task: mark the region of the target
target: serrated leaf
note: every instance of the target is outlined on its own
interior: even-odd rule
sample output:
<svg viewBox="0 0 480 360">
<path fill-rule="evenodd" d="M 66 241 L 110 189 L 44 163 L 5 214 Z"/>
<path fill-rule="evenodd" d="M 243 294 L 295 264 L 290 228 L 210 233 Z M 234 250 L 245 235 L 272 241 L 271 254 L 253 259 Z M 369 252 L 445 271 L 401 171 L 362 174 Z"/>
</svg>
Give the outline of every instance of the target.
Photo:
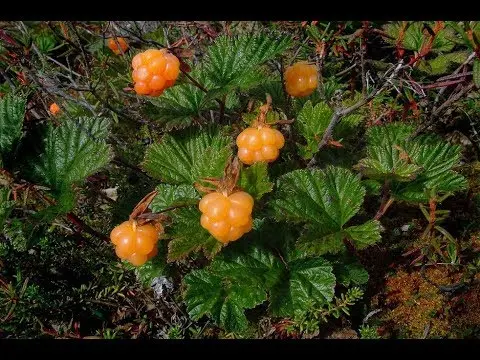
<svg viewBox="0 0 480 360">
<path fill-rule="evenodd" d="M 278 38 L 264 34 L 256 34 L 254 35 L 245 35 L 237 37 L 219 36 L 215 41 L 215 43 L 208 48 L 204 64 L 207 76 L 214 85 L 211 90 L 222 88 L 228 86 L 233 86 L 243 90 L 253 87 L 260 83 L 265 78 L 259 66 L 267 61 L 272 59 L 281 54 L 291 46 L 291 37 L 285 36 Z"/>
<path fill-rule="evenodd" d="M 338 261 L 333 262 L 333 270 L 336 277 L 338 283 L 340 283 L 345 286 L 356 285 L 363 285 L 367 283 L 369 279 L 369 275 L 365 268 L 355 259 L 349 259 L 345 257 L 341 257 Z"/>
<path fill-rule="evenodd" d="M 81 118 L 77 121 L 68 121 L 57 127 L 50 127 L 45 140 L 45 148 L 44 152 L 41 156 L 38 164 L 34 165 L 35 171 L 42 181 L 45 184 L 56 190 L 66 190 L 73 184 L 83 181 L 87 176 L 91 175 L 107 164 L 112 157 L 112 151 L 110 147 L 106 142 L 108 134 L 108 120 L 99 118 Z"/>
<path fill-rule="evenodd" d="M 194 270 L 186 276 L 184 280 L 187 287 L 185 298 L 188 313 L 193 320 L 198 320 L 205 315 L 210 315 L 215 322 L 229 332 L 238 332 L 244 330 L 248 324 L 244 311 L 260 304 L 266 300 L 266 292 L 258 284 L 245 282 L 241 283 L 225 279 L 207 270 Z"/>
<path fill-rule="evenodd" d="M 23 122 L 25 114 L 26 100 L 27 99 L 9 94 L 0 99 L 0 154 L 5 154 L 9 152 L 13 144 L 21 137 Z"/>
<path fill-rule="evenodd" d="M 328 166 L 325 170 L 296 170 L 279 177 L 278 186 L 272 206 L 277 219 L 290 221 L 298 223 L 307 223 L 297 244 L 299 249 L 308 254 L 315 254 L 320 255 L 327 252 L 335 253 L 343 249 L 343 240 L 347 234 L 343 232 L 343 227 L 359 210 L 365 194 L 365 190 L 362 186 L 358 177 L 346 169 Z M 368 243 L 368 238 L 363 240 Z"/>
<path fill-rule="evenodd" d="M 216 274 L 223 277 L 227 277 L 234 279 L 240 283 L 248 282 L 252 281 L 260 284 L 264 284 L 267 290 L 277 282 L 283 269 L 283 266 L 278 258 L 264 248 L 256 244 L 253 246 L 251 242 L 246 245 L 244 240 L 242 243 L 235 243 L 227 248 L 217 256 L 210 266 L 210 270 Z"/>
<path fill-rule="evenodd" d="M 240 187 L 244 189 L 248 193 L 256 199 L 260 199 L 263 195 L 273 190 L 273 184 L 269 180 L 268 171 L 268 167 L 266 163 L 262 162 L 258 162 L 247 168 L 243 167 L 241 171 L 239 183 Z"/>
<path fill-rule="evenodd" d="M 383 180 L 392 179 L 398 181 L 412 181 L 422 169 L 417 164 L 412 163 L 405 150 L 405 145 L 407 137 L 413 132 L 413 127 L 402 124 L 390 124 L 387 126 L 376 126 L 368 129 L 366 134 L 367 140 L 367 157 L 359 161 L 356 167 L 366 176 L 372 179 L 379 180 Z"/>
<path fill-rule="evenodd" d="M 312 258 L 294 260 L 288 264 L 288 269 L 283 273 L 280 281 L 271 289 L 270 304 L 269 308 L 273 316 L 281 316 L 285 317 L 294 315 L 295 311 L 306 311 L 312 304 L 321 305 L 329 302 L 333 299 L 335 283 L 336 283 L 331 264 L 323 258 Z"/>
<path fill-rule="evenodd" d="M 406 143 L 406 151 L 413 162 L 422 168 L 422 172 L 413 181 L 403 184 L 397 184 L 392 187 L 394 196 L 403 200 L 417 202 L 425 202 L 429 200 L 425 190 L 434 190 L 439 194 L 458 191 L 466 188 L 467 182 L 464 177 L 452 170 L 453 167 L 459 164 L 461 153 L 461 147 L 458 145 L 452 145 L 445 142 L 438 136 L 418 136 L 414 141 Z"/>
<path fill-rule="evenodd" d="M 220 177 L 228 159 L 232 152 L 231 147 L 231 139 L 221 134 L 218 129 L 210 128 L 206 129 L 187 129 L 173 134 L 166 134 L 159 142 L 152 145 L 147 149 L 143 165 L 144 169 L 152 176 L 165 182 L 176 184 L 187 184 L 192 185 L 196 182 L 205 177 Z"/>
<path fill-rule="evenodd" d="M 480 60 L 477 58 L 475 58 L 473 64 L 473 79 L 474 83 L 477 88 L 480 88 Z"/>
<path fill-rule="evenodd" d="M 191 253 L 202 250 L 207 258 L 213 258 L 222 248 L 223 244 L 212 237 L 200 224 L 200 212 L 196 207 L 178 208 L 172 215 L 173 221 L 173 225 L 170 232 L 172 239 L 168 245 L 168 262 L 183 259 Z"/>
<path fill-rule="evenodd" d="M 200 198 L 198 193 L 195 188 L 191 185 L 181 184 L 182 185 L 160 184 L 156 188 L 157 194 L 150 205 L 151 210 L 154 212 L 160 212 L 172 207 L 190 205 L 197 204 Z"/>
<path fill-rule="evenodd" d="M 361 225 L 348 227 L 344 231 L 348 236 L 348 238 L 352 241 L 358 249 L 363 249 L 377 242 L 381 239 L 381 223 L 377 220 L 371 220 Z"/>
<path fill-rule="evenodd" d="M 205 92 L 201 89 L 189 82 L 185 83 L 179 84 L 165 90 L 162 96 L 151 98 L 150 102 L 155 106 L 154 110 L 150 112 L 150 116 L 161 125 L 165 126 L 165 130 L 176 129 L 182 129 L 191 125 L 193 119 L 198 118 L 202 111 L 216 105 L 211 101 L 205 101 Z M 191 72 L 191 76 L 204 86 L 211 86 L 200 68 Z"/>
</svg>

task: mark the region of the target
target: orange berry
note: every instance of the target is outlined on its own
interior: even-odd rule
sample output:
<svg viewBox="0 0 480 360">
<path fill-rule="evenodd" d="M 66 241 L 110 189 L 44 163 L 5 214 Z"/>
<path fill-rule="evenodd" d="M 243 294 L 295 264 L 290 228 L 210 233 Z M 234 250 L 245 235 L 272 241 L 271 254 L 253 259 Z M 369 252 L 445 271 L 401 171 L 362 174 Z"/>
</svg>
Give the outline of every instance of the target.
<svg viewBox="0 0 480 360">
<path fill-rule="evenodd" d="M 199 205 L 199 209 L 202 213 L 206 213 L 207 210 L 209 206 L 218 200 L 224 198 L 224 195 L 220 193 L 216 192 L 213 192 L 206 195 L 200 200 Z"/>
<path fill-rule="evenodd" d="M 259 128 L 260 135 L 263 145 L 275 145 L 276 143 L 276 133 L 274 129 L 268 127 L 264 127 L 260 129 Z"/>
<path fill-rule="evenodd" d="M 148 82 L 151 78 L 152 76 L 147 66 L 141 66 L 132 72 L 132 77 L 135 82 Z"/>
<path fill-rule="evenodd" d="M 284 76 L 285 80 L 286 90 L 289 95 L 296 97 L 304 97 L 310 95 L 317 88 L 318 84 L 318 77 L 316 65 L 312 65 L 305 62 L 298 62 L 293 65 L 288 67 L 285 72 Z"/>
<path fill-rule="evenodd" d="M 236 206 L 231 206 L 228 215 L 228 219 L 229 223 L 233 226 L 242 226 L 247 224 L 250 216 L 250 212 L 244 207 L 235 205 Z"/>
<path fill-rule="evenodd" d="M 118 38 L 109 38 L 108 41 L 108 47 L 117 55 L 125 53 L 129 46 L 125 39 L 121 37 L 116 37 Z"/>
<path fill-rule="evenodd" d="M 238 149 L 237 155 L 241 162 L 242 162 L 245 164 L 249 165 L 253 164 L 254 160 L 254 153 L 248 149 L 243 147 L 242 147 Z"/>
<path fill-rule="evenodd" d="M 138 95 L 139 94 L 143 94 L 141 95 L 149 94 L 151 90 L 145 82 L 136 82 L 134 88 Z"/>
<path fill-rule="evenodd" d="M 260 162 L 264 160 L 262 153 L 262 151 L 260 150 L 258 150 L 253 153 L 254 162 Z"/>
<path fill-rule="evenodd" d="M 164 56 L 159 56 L 152 58 L 148 63 L 148 69 L 151 73 L 159 75 L 164 73 L 167 64 L 166 60 Z"/>
<path fill-rule="evenodd" d="M 223 198 L 220 198 L 210 204 L 209 205 L 205 213 L 212 221 L 217 221 L 225 219 L 228 215 L 228 212 L 230 207 L 230 203 L 228 199 L 224 195 Z"/>
<path fill-rule="evenodd" d="M 278 149 L 284 148 L 283 147 L 285 143 L 285 139 L 282 133 L 279 131 L 275 129 L 273 129 L 276 135 L 276 145 Z"/>
<path fill-rule="evenodd" d="M 209 217 L 207 215 L 203 214 L 202 214 L 200 219 L 200 223 L 203 228 L 207 230 L 210 228 L 211 221 Z"/>
<path fill-rule="evenodd" d="M 125 236 L 120 238 L 116 246 L 119 252 L 123 254 L 131 254 L 135 252 L 136 245 L 135 238 L 136 237 L 127 237 Z"/>
<path fill-rule="evenodd" d="M 247 136 L 245 140 L 245 146 L 243 146 L 249 149 L 249 150 L 256 151 L 261 149 L 262 145 L 262 140 L 260 136 L 260 132 L 256 129 L 252 128 L 247 134 Z"/>
<path fill-rule="evenodd" d="M 121 259 L 124 260 L 128 259 L 131 255 L 131 253 L 127 251 L 125 251 L 125 249 L 121 247 L 116 247 L 115 250 L 116 255 Z"/>
<path fill-rule="evenodd" d="M 235 241 L 242 237 L 244 233 L 242 227 L 232 226 L 230 229 L 228 236 L 229 241 Z"/>
<path fill-rule="evenodd" d="M 144 64 L 144 62 L 143 53 L 138 53 L 140 54 L 135 55 L 132 60 L 132 67 L 133 69 L 137 69 L 139 67 Z"/>
<path fill-rule="evenodd" d="M 178 59 L 175 55 L 168 53 L 166 49 L 149 49 L 144 52 L 137 54 L 132 60 L 132 67 L 133 69 L 132 76 L 134 83 L 134 88 L 138 95 L 148 95 L 153 97 L 161 95 L 164 90 L 174 85 L 180 71 L 180 63 Z"/>
<path fill-rule="evenodd" d="M 143 265 L 148 259 L 147 255 L 142 254 L 138 253 L 133 253 L 128 259 L 129 262 L 133 265 L 138 267 L 139 266 Z"/>
<path fill-rule="evenodd" d="M 165 55 L 166 61 L 166 67 L 164 73 L 165 78 L 168 80 L 173 80 L 177 79 L 178 76 L 180 71 L 180 63 L 178 59 L 175 55 L 171 54 L 167 54 Z"/>
<path fill-rule="evenodd" d="M 246 212 L 250 214 L 252 211 L 254 203 L 254 200 L 252 196 L 246 192 L 242 191 L 238 191 L 230 195 L 228 198 L 230 200 L 231 206 L 240 207 L 244 208 Z"/>
<path fill-rule="evenodd" d="M 49 108 L 51 113 L 53 114 L 51 115 L 56 115 L 60 110 L 60 108 L 56 103 L 52 103 Z"/>
<path fill-rule="evenodd" d="M 149 85 L 150 88 L 155 91 L 159 91 L 163 89 L 165 84 L 165 80 L 162 76 L 158 75 L 154 75 L 151 79 L 148 85 Z"/>
<path fill-rule="evenodd" d="M 140 236 L 145 236 L 151 238 L 153 242 L 157 242 L 159 237 L 159 233 L 164 231 L 163 230 L 159 231 L 153 224 L 149 223 L 148 223 L 141 226 L 137 226 L 136 229 L 136 233 L 137 237 Z M 162 226 L 161 229 L 163 228 Z"/>
<path fill-rule="evenodd" d="M 262 147 L 261 152 L 263 159 L 269 162 L 273 161 L 277 159 L 279 155 L 279 151 L 277 147 L 273 146 L 268 146 L 268 145 Z"/>
<path fill-rule="evenodd" d="M 125 221 L 113 229 L 110 234 L 110 238 L 113 244 L 116 245 L 118 244 L 121 238 L 131 238 L 135 236 L 134 230 L 133 229 L 132 222 L 128 221 Z"/>
<path fill-rule="evenodd" d="M 242 227 L 242 231 L 245 233 L 250 232 L 252 230 L 253 226 L 253 220 L 250 216 L 249 219 L 249 220 L 247 224 L 243 226 Z"/>
<path fill-rule="evenodd" d="M 155 243 L 151 237 L 140 234 L 137 234 L 135 246 L 135 250 L 137 253 L 146 255 L 152 251 L 155 245 Z"/>
<path fill-rule="evenodd" d="M 212 222 L 210 225 L 209 231 L 212 235 L 213 237 L 218 238 L 223 238 L 227 236 L 230 230 L 230 224 L 226 221 L 219 221 L 215 222 Z"/>
</svg>

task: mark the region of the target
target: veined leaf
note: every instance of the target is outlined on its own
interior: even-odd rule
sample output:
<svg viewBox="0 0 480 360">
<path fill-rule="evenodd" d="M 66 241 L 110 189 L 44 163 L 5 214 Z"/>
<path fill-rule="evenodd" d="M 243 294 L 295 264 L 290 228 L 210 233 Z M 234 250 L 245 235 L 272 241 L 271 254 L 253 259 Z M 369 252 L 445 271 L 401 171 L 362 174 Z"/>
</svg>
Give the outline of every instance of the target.
<svg viewBox="0 0 480 360">
<path fill-rule="evenodd" d="M 363 249 L 375 243 L 380 239 L 381 235 L 381 223 L 377 220 L 371 220 L 361 225 L 348 227 L 344 231 L 348 236 L 349 239 L 355 244 L 358 249 Z"/>
<path fill-rule="evenodd" d="M 25 115 L 26 99 L 9 94 L 0 99 L 0 154 L 5 154 L 9 152 L 12 146 L 21 136 L 24 117 Z"/>
<path fill-rule="evenodd" d="M 298 114 L 294 126 L 299 133 L 304 137 L 307 143 L 306 145 L 298 144 L 302 157 L 309 160 L 318 150 L 318 146 L 329 124 L 333 114 L 333 110 L 324 102 L 319 102 L 314 107 L 309 99 L 304 105 L 300 112 Z M 340 123 L 335 128 L 333 132 L 334 139 L 345 137 L 352 133 L 352 129 L 363 119 L 363 116 L 358 114 L 352 114 L 342 119 Z"/>
<path fill-rule="evenodd" d="M 164 135 L 161 141 L 150 146 L 147 150 L 143 164 L 144 169 L 152 176 L 163 181 L 174 184 L 187 184 L 192 185 L 197 181 L 204 177 L 220 177 L 228 159 L 232 152 L 231 147 L 231 139 L 221 134 L 218 129 L 188 129 L 178 132 L 173 135 L 169 134 Z"/>
<path fill-rule="evenodd" d="M 266 300 L 266 293 L 264 289 L 256 283 L 252 282 L 244 282 L 240 283 L 223 278 L 205 269 L 201 270 L 195 270 L 188 274 L 184 280 L 187 286 L 187 290 L 185 294 L 185 301 L 187 305 L 187 311 L 192 319 L 197 320 L 203 316 L 208 315 L 220 326 L 230 332 L 234 331 L 238 332 L 243 330 L 247 327 L 248 322 L 243 310 L 252 308 L 260 304 Z"/>
<path fill-rule="evenodd" d="M 168 256 L 167 258 L 169 262 L 182 259 L 191 253 L 197 251 L 202 250 L 207 258 L 212 258 L 222 249 L 223 244 L 211 236 L 208 231 L 201 227 L 200 222 L 200 211 L 195 207 L 177 208 L 172 215 L 174 225 L 171 229 L 170 234 L 172 238 L 168 245 Z"/>
<path fill-rule="evenodd" d="M 276 285 L 272 288 L 270 298 L 270 306 L 269 308 L 273 316 L 292 316 L 296 310 L 307 310 L 312 303 L 317 305 L 328 303 L 333 299 L 335 283 L 335 277 L 332 271 L 333 269 L 330 263 L 324 259 L 320 258 L 307 258 L 305 259 L 296 259 L 288 264 L 288 270 L 285 271 Z"/>
<path fill-rule="evenodd" d="M 153 212 L 160 212 L 164 210 L 172 207 L 179 206 L 192 205 L 197 204 L 200 199 L 199 195 L 196 190 L 192 185 L 181 184 L 181 185 L 160 184 L 155 188 L 158 193 L 153 200 L 150 207 Z"/>
<path fill-rule="evenodd" d="M 336 277 L 338 283 L 340 283 L 345 286 L 356 285 L 363 285 L 367 283 L 369 279 L 369 275 L 365 268 L 359 263 L 357 259 L 351 258 L 347 256 L 342 256 L 336 259 L 333 263 L 333 270 Z"/>
<path fill-rule="evenodd" d="M 261 82 L 264 78 L 259 66 L 267 61 L 272 59 L 281 54 L 291 46 L 291 37 L 285 36 L 275 38 L 266 34 L 257 34 L 255 35 L 245 35 L 238 37 L 219 36 L 213 45 L 208 48 L 204 64 L 207 76 L 214 85 L 211 90 L 232 86 L 241 90 L 245 90 L 255 86 Z"/>
<path fill-rule="evenodd" d="M 265 194 L 272 191 L 273 185 L 269 180 L 268 173 L 268 167 L 266 163 L 262 162 L 258 162 L 247 168 L 243 167 L 241 171 L 239 184 L 242 188 L 257 200 L 261 198 Z"/>
<path fill-rule="evenodd" d="M 298 247 L 307 253 L 320 255 L 327 252 L 337 252 L 343 249 L 343 240 L 348 233 L 343 231 L 343 227 L 358 211 L 363 201 L 365 190 L 362 186 L 360 180 L 353 173 L 346 169 L 335 167 L 328 167 L 324 170 L 295 170 L 280 177 L 273 205 L 275 215 L 278 220 L 285 220 L 300 223 L 306 223 L 303 234 L 298 242 Z M 360 237 L 354 240 L 359 243 L 372 243 L 371 237 L 372 233 L 364 233 L 370 237 L 364 239 Z M 376 240 L 380 239 L 379 235 Z"/>
<path fill-rule="evenodd" d="M 155 106 L 155 110 L 150 114 L 156 121 L 165 126 L 166 130 L 174 128 L 181 129 L 190 126 L 194 118 L 198 118 L 201 112 L 216 104 L 211 101 L 205 101 L 206 92 L 189 82 L 178 84 L 164 91 L 163 95 L 149 100 Z M 211 86 L 200 67 L 189 74 L 205 87 Z"/>
<path fill-rule="evenodd" d="M 367 147 L 367 158 L 361 159 L 356 167 L 365 175 L 372 179 L 381 180 L 392 179 L 398 181 L 412 181 L 421 170 L 417 164 L 412 163 L 408 155 L 405 150 L 405 143 L 407 138 L 413 131 L 413 127 L 402 124 L 390 124 L 387 126 L 377 126 L 369 128 L 366 134 L 368 144 Z"/>
<path fill-rule="evenodd" d="M 413 181 L 403 184 L 398 184 L 392 187 L 394 196 L 403 200 L 417 202 L 424 202 L 428 201 L 428 197 L 425 192 L 427 190 L 434 190 L 439 194 L 458 191 L 466 188 L 467 182 L 463 176 L 451 169 L 459 163 L 461 154 L 461 147 L 457 145 L 452 145 L 445 142 L 437 136 L 421 136 L 406 144 L 406 151 L 413 162 L 422 168 L 422 172 Z"/>
<path fill-rule="evenodd" d="M 35 168 L 37 175 L 42 179 L 43 183 L 51 187 L 56 190 L 66 190 L 73 184 L 83 181 L 86 177 L 94 173 L 107 164 L 113 155 L 110 146 L 105 142 L 108 135 L 108 122 L 106 119 L 94 118 L 82 118 L 77 121 L 68 121 L 57 127 L 50 127 L 45 140 L 45 150 Z"/>
</svg>

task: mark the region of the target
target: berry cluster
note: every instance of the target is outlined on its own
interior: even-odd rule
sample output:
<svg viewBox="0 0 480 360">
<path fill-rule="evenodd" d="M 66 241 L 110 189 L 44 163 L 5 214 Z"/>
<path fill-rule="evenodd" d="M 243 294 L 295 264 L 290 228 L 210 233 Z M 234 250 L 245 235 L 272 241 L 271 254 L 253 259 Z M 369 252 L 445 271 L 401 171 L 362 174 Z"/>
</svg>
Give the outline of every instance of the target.
<svg viewBox="0 0 480 360">
<path fill-rule="evenodd" d="M 241 132 L 236 139 L 236 143 L 238 147 L 238 158 L 245 164 L 250 165 L 256 162 L 264 161 L 269 162 L 275 161 L 279 155 L 279 150 L 284 146 L 285 140 L 283 135 L 280 131 L 264 126 L 256 128 L 250 127 Z"/>
<path fill-rule="evenodd" d="M 117 55 L 123 54 L 127 51 L 129 47 L 125 39 L 121 37 L 116 37 L 118 38 L 109 38 L 107 42 L 107 45 L 112 52 L 113 52 Z"/>
<path fill-rule="evenodd" d="M 220 242 L 226 243 L 237 240 L 252 229 L 252 217 L 251 215 L 254 203 L 253 197 L 246 192 L 240 191 L 227 196 L 217 192 L 210 193 L 203 197 L 199 204 L 199 208 L 202 213 L 201 220 L 201 226 L 210 232 L 211 235 Z"/>
<path fill-rule="evenodd" d="M 132 59 L 132 66 L 133 70 L 132 77 L 135 83 L 134 88 L 135 92 L 140 95 L 159 96 L 167 88 L 173 86 L 180 72 L 180 63 L 177 57 L 169 52 L 165 49 L 160 50 L 156 49 L 150 49 L 138 54 Z"/>
<path fill-rule="evenodd" d="M 311 95 L 318 85 L 318 75 L 316 66 L 309 64 L 305 62 L 298 62 L 293 65 L 287 68 L 284 75 L 285 81 L 286 90 L 288 94 L 294 97 L 305 97 Z"/>
<path fill-rule="evenodd" d="M 158 251 L 157 244 L 159 237 L 159 231 L 151 224 L 147 224 L 140 226 L 137 225 L 135 221 L 130 220 L 124 222 L 113 229 L 110 235 L 111 242 L 117 247 L 115 251 L 118 257 L 129 262 L 135 266 L 140 266 L 155 256 Z"/>
</svg>

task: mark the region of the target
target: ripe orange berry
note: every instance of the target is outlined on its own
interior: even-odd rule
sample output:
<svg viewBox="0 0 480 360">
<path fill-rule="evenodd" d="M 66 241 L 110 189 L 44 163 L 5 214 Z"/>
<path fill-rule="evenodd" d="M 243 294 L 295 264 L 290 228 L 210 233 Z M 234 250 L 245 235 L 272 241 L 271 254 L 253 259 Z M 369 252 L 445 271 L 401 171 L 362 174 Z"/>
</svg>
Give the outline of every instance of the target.
<svg viewBox="0 0 480 360">
<path fill-rule="evenodd" d="M 129 48 L 128 44 L 125 39 L 121 37 L 116 37 L 118 38 L 109 38 L 107 44 L 110 49 L 117 55 L 125 53 L 128 48 Z"/>
<path fill-rule="evenodd" d="M 253 197 L 245 192 L 241 191 L 232 194 L 228 197 L 223 194 L 216 192 L 211 193 L 202 198 L 199 204 L 199 208 L 202 213 L 200 221 L 202 227 L 209 231 L 212 236 L 219 241 L 225 243 L 237 240 L 247 232 L 251 230 L 252 219 L 251 215 L 254 203 Z"/>
<path fill-rule="evenodd" d="M 135 55 L 132 60 L 132 78 L 134 82 L 134 89 L 136 93 L 142 95 L 157 96 L 161 95 L 164 90 L 174 85 L 180 73 L 180 62 L 176 56 L 170 53 L 165 49 L 149 49 L 144 52 Z"/>
<path fill-rule="evenodd" d="M 53 103 L 51 104 L 49 109 L 52 114 L 52 115 L 56 115 L 60 110 L 60 107 L 55 103 Z"/>
<path fill-rule="evenodd" d="M 238 147 L 238 151 L 237 155 L 240 161 L 245 164 L 250 165 L 256 162 L 264 161 L 269 162 L 275 161 L 279 155 L 279 149 L 283 147 L 285 142 L 284 138 L 281 132 L 266 126 L 261 126 L 257 128 L 248 128 L 241 132 L 236 139 L 236 143 Z"/>
<path fill-rule="evenodd" d="M 159 232 L 155 226 L 151 224 L 147 224 L 139 226 L 133 221 L 129 220 L 124 222 L 113 229 L 110 235 L 111 241 L 116 247 L 115 251 L 118 257 L 124 260 L 127 260 L 134 265 L 137 266 L 143 265 L 146 261 L 156 255 L 158 251 L 156 244 L 158 242 Z"/>
<path fill-rule="evenodd" d="M 284 75 L 285 80 L 286 90 L 288 94 L 294 97 L 305 97 L 311 95 L 318 85 L 318 75 L 316 66 L 312 64 L 308 64 L 307 62 L 298 62 L 290 66 L 286 69 Z"/>
</svg>

